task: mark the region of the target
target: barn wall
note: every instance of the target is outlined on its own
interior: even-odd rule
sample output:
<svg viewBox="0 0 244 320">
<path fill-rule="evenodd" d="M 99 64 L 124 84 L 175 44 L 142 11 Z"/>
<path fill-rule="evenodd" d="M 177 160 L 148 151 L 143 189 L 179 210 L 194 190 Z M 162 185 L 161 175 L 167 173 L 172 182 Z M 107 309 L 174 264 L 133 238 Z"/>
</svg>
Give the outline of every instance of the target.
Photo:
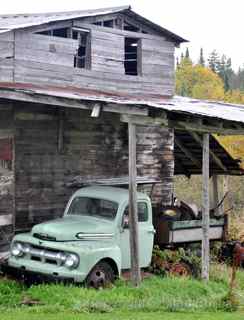
<svg viewBox="0 0 244 320">
<path fill-rule="evenodd" d="M 14 69 L 14 33 L 12 32 L 7 32 L 9 33 L 0 34 L 0 81 L 7 81 L 11 82 L 14 81 L 13 75 Z"/>
<path fill-rule="evenodd" d="M 13 127 L 13 113 L 11 105 L 6 103 L 0 103 L 0 251 L 4 251 L 6 246 L 9 242 L 12 237 L 13 233 L 14 225 L 14 158 L 14 150 Z"/>
<path fill-rule="evenodd" d="M 59 114 L 57 109 L 35 105 L 29 106 L 19 103 L 15 113 L 15 140 L 16 160 L 15 164 L 16 172 L 16 184 L 15 188 L 16 196 L 16 229 L 25 229 L 36 223 L 60 216 L 69 197 L 74 190 L 67 188 L 64 184 L 77 175 L 87 178 L 105 178 L 128 175 L 128 156 L 127 125 L 120 122 L 119 115 L 105 113 L 98 119 L 90 118 L 90 112 L 82 110 L 64 110 L 63 131 L 63 145 L 61 149 L 58 142 L 60 134 L 59 129 Z M 138 174 L 154 177 L 162 177 L 164 183 L 157 186 L 154 190 L 153 198 L 154 202 L 169 201 L 172 188 L 173 173 L 172 168 L 172 133 L 161 129 L 138 127 L 137 133 L 138 139 L 137 145 L 138 155 Z M 150 188 L 146 188 L 150 193 Z"/>
<path fill-rule="evenodd" d="M 166 40 L 161 37 L 153 35 L 114 29 L 76 22 L 75 25 L 91 30 L 91 69 L 86 69 L 74 68 L 74 57 L 78 48 L 78 40 L 37 34 L 33 34 L 31 30 L 17 30 L 13 32 L 0 35 L 0 81 L 40 84 L 51 84 L 61 86 L 72 86 L 116 93 L 135 95 L 157 95 L 172 96 L 174 93 L 174 43 Z M 140 53 L 138 59 L 141 63 L 141 74 L 137 76 L 126 75 L 124 68 L 124 42 L 125 37 L 134 37 L 141 40 Z"/>
</svg>

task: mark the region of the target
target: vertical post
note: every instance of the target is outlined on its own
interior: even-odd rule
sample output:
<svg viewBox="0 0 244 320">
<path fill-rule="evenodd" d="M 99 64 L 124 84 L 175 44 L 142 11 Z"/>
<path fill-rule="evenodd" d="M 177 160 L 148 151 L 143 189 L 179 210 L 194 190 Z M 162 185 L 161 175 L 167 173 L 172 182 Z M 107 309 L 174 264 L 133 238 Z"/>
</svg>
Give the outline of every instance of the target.
<svg viewBox="0 0 244 320">
<path fill-rule="evenodd" d="M 138 286 L 141 280 L 141 276 L 139 264 L 139 254 L 138 231 L 138 225 L 137 202 L 137 188 L 136 179 L 137 175 L 136 162 L 136 125 L 129 121 L 128 125 L 129 141 L 129 215 L 130 237 L 130 243 L 131 265 L 131 279 L 134 286 Z"/>
<path fill-rule="evenodd" d="M 229 178 L 226 174 L 224 177 L 223 175 L 223 195 L 226 195 L 227 193 L 227 196 L 224 202 L 223 207 L 223 211 L 225 211 L 229 209 L 231 207 L 228 195 L 229 189 Z"/>
<path fill-rule="evenodd" d="M 212 179 L 213 195 L 213 207 L 218 209 L 216 209 L 216 210 L 215 214 L 219 216 L 220 215 L 222 210 L 220 209 L 222 208 L 217 208 L 217 206 L 218 205 L 220 200 L 219 197 L 218 179 L 218 176 L 217 175 L 213 175 Z"/>
<path fill-rule="evenodd" d="M 203 174 L 202 180 L 203 184 L 202 193 L 202 230 L 203 234 L 202 241 L 202 279 L 206 281 L 210 280 L 209 279 L 209 255 L 210 251 L 209 244 L 209 134 L 204 134 L 203 137 L 203 145 L 202 168 L 202 176 Z"/>
</svg>

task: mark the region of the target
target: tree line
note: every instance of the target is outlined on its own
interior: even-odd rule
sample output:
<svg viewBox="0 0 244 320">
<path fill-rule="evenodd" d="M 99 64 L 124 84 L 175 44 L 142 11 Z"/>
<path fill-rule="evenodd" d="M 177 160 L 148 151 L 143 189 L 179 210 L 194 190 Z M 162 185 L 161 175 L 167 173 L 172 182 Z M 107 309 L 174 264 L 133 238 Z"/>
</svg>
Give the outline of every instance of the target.
<svg viewBox="0 0 244 320">
<path fill-rule="evenodd" d="M 204 56 L 203 50 L 201 47 L 199 58 L 196 64 L 193 62 L 190 56 L 188 47 L 184 53 L 182 53 L 180 59 L 177 59 L 176 76 L 176 94 L 183 96 L 187 96 L 200 99 L 218 100 L 222 100 L 227 102 L 244 104 L 244 68 L 239 68 L 237 72 L 233 71 L 231 59 L 225 55 L 220 56 L 216 50 L 213 50 L 206 60 Z"/>
</svg>

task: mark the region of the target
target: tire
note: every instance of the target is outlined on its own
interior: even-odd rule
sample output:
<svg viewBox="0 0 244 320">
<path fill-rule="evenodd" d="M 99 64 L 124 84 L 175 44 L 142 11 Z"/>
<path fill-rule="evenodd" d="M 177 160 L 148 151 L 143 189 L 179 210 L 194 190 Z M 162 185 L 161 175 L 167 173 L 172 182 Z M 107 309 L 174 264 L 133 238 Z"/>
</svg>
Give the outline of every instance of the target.
<svg viewBox="0 0 244 320">
<path fill-rule="evenodd" d="M 105 288 L 109 286 L 114 282 L 115 278 L 115 274 L 113 269 L 110 265 L 110 264 L 104 261 L 100 261 L 102 262 L 97 263 L 94 267 L 90 272 L 85 281 L 85 283 L 86 287 L 91 288 L 100 289 Z"/>
<path fill-rule="evenodd" d="M 170 268 L 169 273 L 174 276 L 178 276 L 191 277 L 193 274 L 191 267 L 186 263 L 182 261 L 181 262 L 173 263 Z"/>
</svg>

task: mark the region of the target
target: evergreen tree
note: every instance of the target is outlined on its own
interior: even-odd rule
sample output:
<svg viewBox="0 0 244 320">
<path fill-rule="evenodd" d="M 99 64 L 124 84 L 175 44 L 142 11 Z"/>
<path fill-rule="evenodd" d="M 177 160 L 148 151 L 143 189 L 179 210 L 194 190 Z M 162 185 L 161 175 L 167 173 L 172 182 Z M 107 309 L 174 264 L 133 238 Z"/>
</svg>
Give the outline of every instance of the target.
<svg viewBox="0 0 244 320">
<path fill-rule="evenodd" d="M 226 57 L 227 56 L 223 55 L 222 56 L 217 66 L 217 68 L 216 73 L 222 78 L 224 85 L 225 92 L 226 92 L 234 88 L 230 85 L 233 81 L 232 77 L 233 79 L 234 71 L 232 70 L 232 66 L 231 59 Z"/>
<path fill-rule="evenodd" d="M 203 48 L 200 49 L 200 54 L 199 63 L 200 65 L 205 66 L 205 61 L 203 53 Z"/>
<path fill-rule="evenodd" d="M 190 59 L 189 48 L 188 47 L 186 48 L 185 57 L 186 59 Z"/>
<path fill-rule="evenodd" d="M 208 60 L 208 65 L 211 70 L 216 73 L 217 73 L 219 66 L 220 61 L 219 60 L 219 56 L 216 50 L 213 50 L 210 54 Z"/>
<path fill-rule="evenodd" d="M 182 62 L 184 58 L 184 55 L 182 51 L 181 55 L 181 59 L 180 62 Z"/>
</svg>

